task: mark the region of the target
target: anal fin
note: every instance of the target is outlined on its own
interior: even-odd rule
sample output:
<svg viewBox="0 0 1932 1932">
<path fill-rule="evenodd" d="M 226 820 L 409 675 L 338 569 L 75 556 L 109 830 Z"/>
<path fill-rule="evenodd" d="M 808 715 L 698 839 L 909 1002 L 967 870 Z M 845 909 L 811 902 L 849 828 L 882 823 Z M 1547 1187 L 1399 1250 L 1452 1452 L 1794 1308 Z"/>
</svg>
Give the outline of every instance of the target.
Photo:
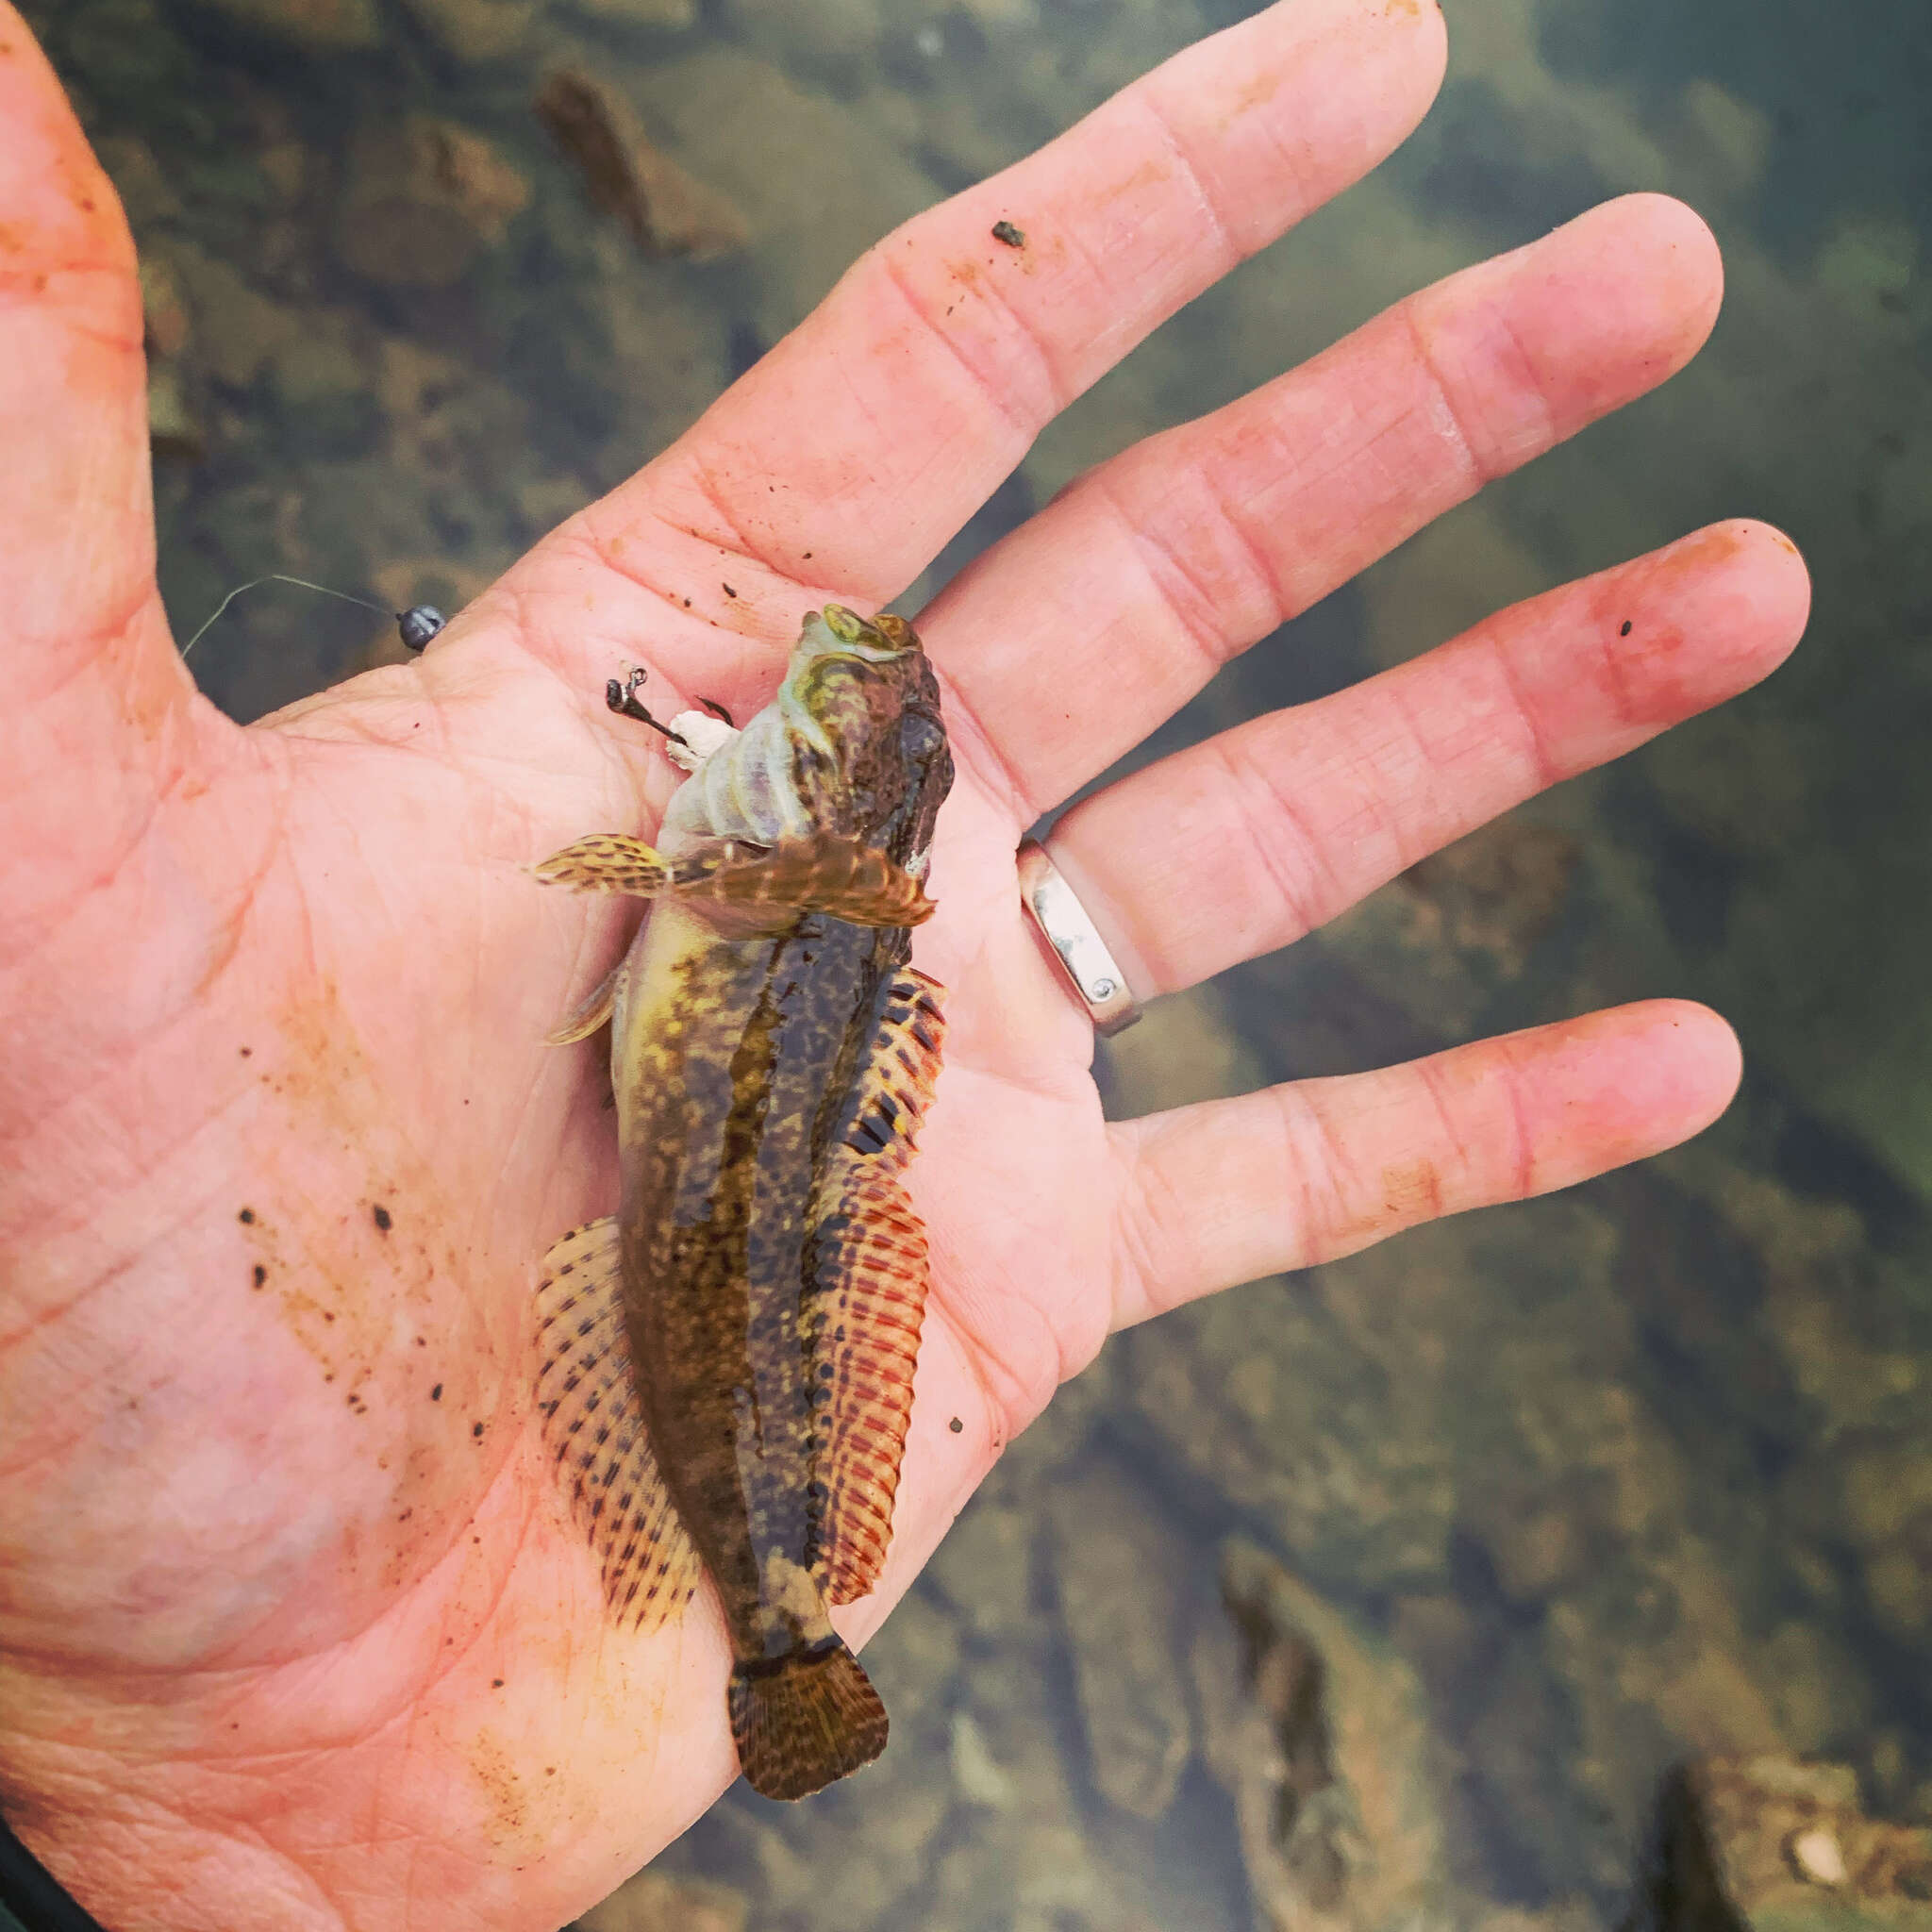
<svg viewBox="0 0 1932 1932">
<path fill-rule="evenodd" d="M 538 1299 L 541 1357 L 538 1391 L 544 1436 L 568 1487 L 573 1512 L 600 1560 L 605 1594 L 619 1624 L 649 1630 L 673 1617 L 690 1601 L 702 1576 L 701 1560 L 671 1501 L 645 1431 L 622 1309 L 620 1237 L 614 1216 L 571 1230 L 545 1255 Z"/>
</svg>

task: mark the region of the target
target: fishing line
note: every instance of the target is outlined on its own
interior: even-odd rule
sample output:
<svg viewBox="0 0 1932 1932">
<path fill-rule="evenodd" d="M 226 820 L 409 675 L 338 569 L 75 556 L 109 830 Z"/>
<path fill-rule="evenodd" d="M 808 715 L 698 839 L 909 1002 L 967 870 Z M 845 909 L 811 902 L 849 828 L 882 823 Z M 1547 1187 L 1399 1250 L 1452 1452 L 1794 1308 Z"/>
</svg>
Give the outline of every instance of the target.
<svg viewBox="0 0 1932 1932">
<path fill-rule="evenodd" d="M 403 645 L 418 653 L 445 626 L 448 618 L 433 605 L 417 605 L 397 613 L 368 600 L 282 573 L 270 573 L 232 589 L 184 646 L 181 654 L 184 661 L 200 639 L 242 593 L 271 581 L 278 581 L 327 595 L 395 620 Z"/>
</svg>

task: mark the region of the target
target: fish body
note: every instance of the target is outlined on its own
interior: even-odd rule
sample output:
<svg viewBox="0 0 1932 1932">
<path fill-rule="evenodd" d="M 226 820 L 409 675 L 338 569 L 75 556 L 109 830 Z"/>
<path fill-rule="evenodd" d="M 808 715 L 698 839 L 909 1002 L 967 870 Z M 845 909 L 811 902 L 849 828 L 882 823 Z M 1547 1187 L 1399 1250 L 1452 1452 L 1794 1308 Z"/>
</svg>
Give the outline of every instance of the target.
<svg viewBox="0 0 1932 1932">
<path fill-rule="evenodd" d="M 618 1215 L 559 1242 L 544 1291 L 546 1417 L 619 1610 L 646 1620 L 666 1613 L 702 1568 L 723 1607 L 734 1657 L 729 1712 L 746 1776 L 770 1796 L 800 1796 L 874 1758 L 886 1741 L 885 1710 L 826 1613 L 873 1586 L 888 1542 L 924 1288 L 924 1237 L 900 1178 L 939 1059 L 938 988 L 909 970 L 910 924 L 931 908 L 920 883 L 952 768 L 931 670 L 909 625 L 831 608 L 808 618 L 778 696 L 740 732 L 708 752 L 673 799 L 656 850 L 619 838 L 582 841 L 539 869 L 542 875 L 592 886 L 618 872 L 658 901 L 611 986 L 612 1063 L 623 1178 Z"/>
</svg>

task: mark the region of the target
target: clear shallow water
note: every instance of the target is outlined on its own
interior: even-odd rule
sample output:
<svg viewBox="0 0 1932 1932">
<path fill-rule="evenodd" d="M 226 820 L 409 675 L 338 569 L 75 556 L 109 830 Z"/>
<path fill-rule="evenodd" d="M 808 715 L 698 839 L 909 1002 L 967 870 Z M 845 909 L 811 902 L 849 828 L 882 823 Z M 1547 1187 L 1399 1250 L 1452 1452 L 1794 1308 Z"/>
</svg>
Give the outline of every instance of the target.
<svg viewBox="0 0 1932 1932">
<path fill-rule="evenodd" d="M 736 1792 L 657 1865 L 657 1885 L 703 1883 L 721 1927 L 1248 1926 L 1288 1899 L 1307 1923 L 1611 1924 L 1665 1766 L 1713 1752 L 1818 1755 L 1849 1763 L 1872 1811 L 1932 1821 L 1932 1038 L 1926 996 L 1932 324 L 1923 255 L 1932 194 L 1932 18 L 1906 4 L 1833 10 L 1728 0 L 1475 0 L 1453 9 L 1451 78 L 1422 133 L 1371 181 L 1199 303 L 1058 423 L 930 574 L 935 583 L 1095 458 L 1264 380 L 1412 287 L 1633 187 L 1679 192 L 1718 228 L 1731 291 L 1711 347 L 1671 387 L 1463 508 L 1230 669 L 1148 752 L 1410 657 L 1500 605 L 1731 513 L 1769 516 L 1799 539 L 1819 592 L 1808 643 L 1767 687 L 1424 866 L 1318 937 L 1158 1008 L 1104 1062 L 1116 1113 L 1377 1062 L 1611 1001 L 1670 991 L 1708 999 L 1740 1024 L 1752 1071 L 1727 1120 L 1683 1153 L 1543 1203 L 1462 1220 L 1300 1278 L 1263 1284 L 1124 1338 L 1012 1451 L 872 1653 L 896 1735 L 884 1769 L 790 1811 Z M 181 636 L 242 579 L 277 569 L 386 600 L 459 603 L 563 515 L 663 445 L 893 221 L 1034 146 L 1140 70 L 1244 8 L 1182 0 L 609 0 L 595 11 L 478 0 L 371 9 L 368 47 L 308 50 L 271 1 L 61 0 L 31 13 L 101 141 L 150 265 L 150 311 L 188 419 L 158 472 L 163 587 Z M 753 244 L 711 265 L 646 260 L 583 199 L 527 110 L 531 74 L 564 58 L 618 79 L 669 151 L 745 212 Z M 358 175 L 350 131 L 424 110 L 492 143 L 498 229 L 446 288 L 412 289 L 343 267 L 335 222 Z M 205 688 L 252 716 L 394 649 L 375 620 L 289 590 L 253 592 L 196 649 Z M 652 1924 L 645 1886 L 608 1923 Z"/>
</svg>

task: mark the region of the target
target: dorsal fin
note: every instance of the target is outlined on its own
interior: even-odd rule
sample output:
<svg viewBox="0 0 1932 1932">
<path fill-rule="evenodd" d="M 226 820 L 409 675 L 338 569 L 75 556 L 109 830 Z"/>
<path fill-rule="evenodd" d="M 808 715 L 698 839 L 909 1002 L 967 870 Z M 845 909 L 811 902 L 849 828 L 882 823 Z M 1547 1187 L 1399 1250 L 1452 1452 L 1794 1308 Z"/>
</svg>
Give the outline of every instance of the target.
<svg viewBox="0 0 1932 1932">
<path fill-rule="evenodd" d="M 821 1406 L 814 1475 L 824 1487 L 822 1556 L 829 1602 L 841 1605 L 868 1594 L 876 1584 L 890 1545 L 893 1507 L 908 1427 L 928 1278 L 925 1230 L 908 1203 L 901 1178 L 939 1071 L 943 1030 L 938 982 L 908 969 L 894 976 L 887 994 L 847 1141 L 828 1169 L 812 1219 L 808 1262 L 814 1290 L 813 1369 L 830 1398 Z"/>
<path fill-rule="evenodd" d="M 544 1437 L 568 1482 L 574 1514 L 600 1559 L 605 1593 L 620 1624 L 653 1629 L 689 1603 L 702 1575 L 701 1560 L 672 1503 L 645 1432 L 622 1310 L 620 1239 L 617 1221 L 612 1216 L 570 1231 L 546 1254 L 538 1296 L 541 1352 L 538 1394 Z"/>
<path fill-rule="evenodd" d="M 906 967 L 891 980 L 860 1096 L 860 1104 L 845 1142 L 855 1153 L 877 1158 L 894 1172 L 903 1167 L 912 1153 L 918 1128 L 941 1069 L 945 1024 L 941 1008 L 943 987 L 918 970 Z"/>
</svg>

